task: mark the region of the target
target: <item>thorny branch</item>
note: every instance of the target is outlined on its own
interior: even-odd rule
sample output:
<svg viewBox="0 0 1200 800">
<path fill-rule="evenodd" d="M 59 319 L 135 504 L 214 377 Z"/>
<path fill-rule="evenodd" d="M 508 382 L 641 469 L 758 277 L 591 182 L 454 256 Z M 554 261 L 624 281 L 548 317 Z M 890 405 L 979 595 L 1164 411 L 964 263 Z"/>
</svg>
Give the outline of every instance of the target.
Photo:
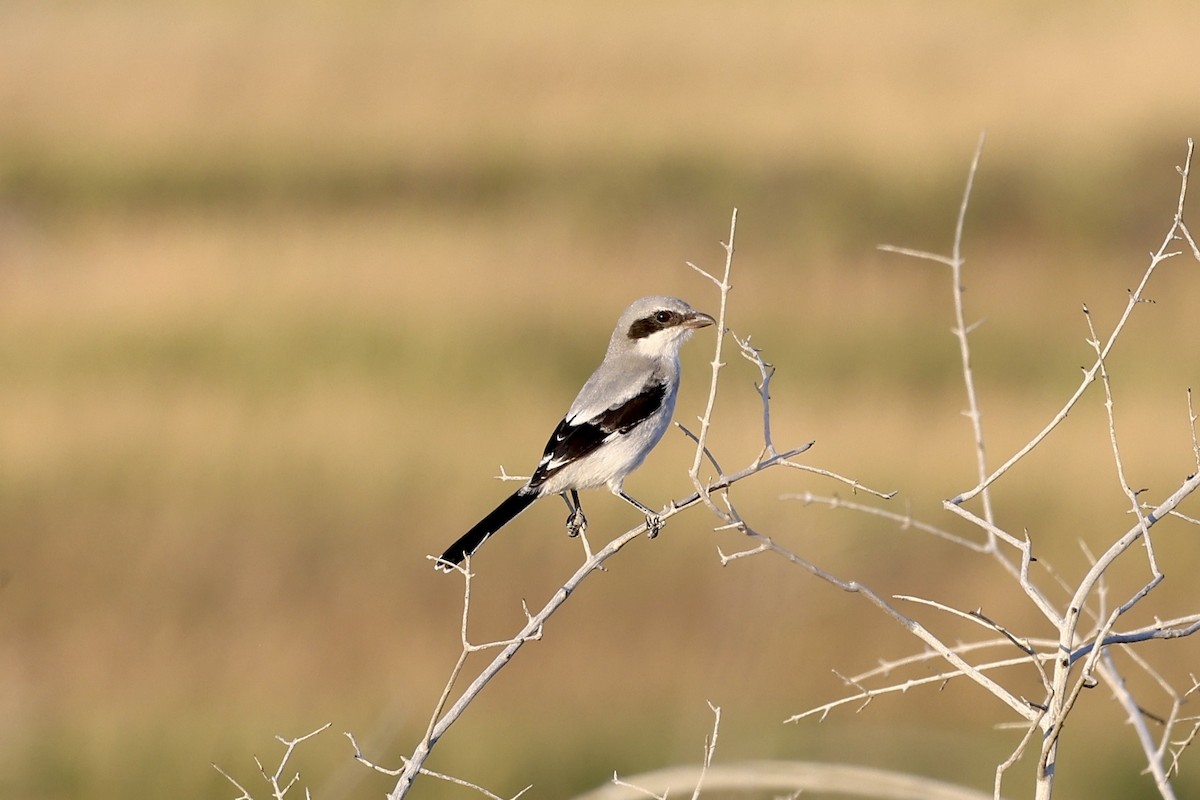
<svg viewBox="0 0 1200 800">
<path fill-rule="evenodd" d="M 908 517 L 841 500 L 804 494 L 788 497 L 881 516 L 994 558 L 1015 579 L 1020 590 L 1055 628 L 1056 638 L 1024 638 L 996 624 L 979 611 L 967 613 L 935 601 L 900 597 L 996 630 L 1002 637 L 979 643 L 949 647 L 885 601 L 852 582 L 834 578 L 762 537 L 756 547 L 723 560 L 772 550 L 843 589 L 858 591 L 924 642 L 928 649 L 907 661 L 892 662 L 871 673 L 846 680 L 856 693 L 791 717 L 823 716 L 846 703 L 868 703 L 874 697 L 965 675 L 1011 707 L 1025 722 L 1025 733 L 1014 752 L 997 767 L 994 793 L 999 798 L 1002 779 L 1041 730 L 1036 796 L 1051 797 L 1058 741 L 1065 721 L 1085 688 L 1103 681 L 1119 700 L 1136 734 L 1161 797 L 1174 798 L 1168 778 L 1177 767 L 1179 752 L 1197 738 L 1200 722 L 1176 713 L 1184 698 L 1197 690 L 1174 692 L 1130 646 L 1141 641 L 1187 637 L 1200 630 L 1200 613 L 1130 631 L 1113 632 L 1121 617 L 1148 597 L 1163 578 L 1150 537 L 1150 529 L 1168 514 L 1196 521 L 1177 512 L 1178 505 L 1200 487 L 1200 448 L 1196 434 L 1196 418 L 1188 391 L 1188 421 L 1196 467 L 1171 495 L 1155 504 L 1144 504 L 1127 479 L 1119 445 L 1117 420 L 1107 362 L 1158 266 L 1181 253 L 1171 249 L 1175 242 L 1184 241 L 1198 262 L 1200 250 L 1182 218 L 1193 148 L 1189 139 L 1174 220 L 1112 331 L 1104 339 L 1098 335 L 1085 308 L 1095 360 L 1077 389 L 1049 423 L 994 472 L 987 472 L 983 434 L 970 366 L 970 352 L 962 304 L 961 235 L 967 195 L 960 208 L 952 257 L 891 247 L 885 249 L 946 264 L 953 272 L 956 325 L 953 331 L 960 344 L 961 364 L 973 423 L 979 483 L 945 503 L 944 507 L 979 528 L 988 538 L 983 545 Z M 1092 561 L 1090 568 L 1074 586 L 1055 575 L 1055 590 L 1065 589 L 1070 600 L 1055 603 L 1029 572 L 1034 559 L 1028 535 L 1016 537 L 996 524 L 987 490 L 1048 437 L 1098 379 L 1104 391 L 1110 446 L 1119 484 L 1137 521 Z M 1113 659 L 1114 651 L 1129 653 L 1136 667 L 1156 679 L 1173 700 L 1171 715 L 1157 720 L 1165 730 L 1156 742 L 1146 724 L 1148 713 L 1135 701 Z M 1121 605 L 1108 609 L 1105 576 L 1115 562 L 1142 542 L 1151 574 L 1149 580 Z M 1042 679 L 1045 696 L 1037 701 L 1020 699 L 988 675 L 994 671 L 1032 663 Z M 863 681 L 909 664 L 941 659 L 952 666 L 934 675 L 870 689 Z M 1013 646 L 1023 655 L 970 664 L 963 659 L 978 647 Z M 971 513 L 963 504 L 981 495 L 983 514 Z M 1080 623 L 1084 617 L 1097 620 L 1094 630 L 1081 634 Z M 979 160 L 977 150 L 966 189 L 968 196 Z M 1191 732 L 1178 737 L 1177 726 L 1191 723 Z M 1009 547 L 1018 554 L 1015 564 L 1001 550 Z"/>
<path fill-rule="evenodd" d="M 297 770 L 285 783 L 281 783 L 282 777 L 296 747 L 300 744 L 328 729 L 332 723 L 326 724 L 302 736 L 290 740 L 279 736 L 274 737 L 286 747 L 275 771 L 269 774 L 260 760 L 256 756 L 254 760 L 260 773 L 270 786 L 271 796 L 275 800 L 283 800 L 290 790 L 299 782 L 300 775 Z M 212 766 L 242 793 L 234 800 L 254 800 L 250 792 L 221 767 L 214 763 Z M 309 791 L 305 789 L 305 798 L 311 798 Z"/>
</svg>

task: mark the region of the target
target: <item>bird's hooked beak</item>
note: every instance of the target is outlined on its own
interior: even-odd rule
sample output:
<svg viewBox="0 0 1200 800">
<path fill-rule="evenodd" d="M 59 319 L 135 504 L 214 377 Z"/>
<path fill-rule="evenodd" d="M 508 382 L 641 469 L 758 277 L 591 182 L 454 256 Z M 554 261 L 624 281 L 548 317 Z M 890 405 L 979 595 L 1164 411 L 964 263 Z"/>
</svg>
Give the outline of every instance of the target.
<svg viewBox="0 0 1200 800">
<path fill-rule="evenodd" d="M 711 315 L 702 312 L 694 311 L 686 315 L 682 323 L 683 326 L 690 329 L 697 329 L 713 325 L 716 321 Z"/>
</svg>

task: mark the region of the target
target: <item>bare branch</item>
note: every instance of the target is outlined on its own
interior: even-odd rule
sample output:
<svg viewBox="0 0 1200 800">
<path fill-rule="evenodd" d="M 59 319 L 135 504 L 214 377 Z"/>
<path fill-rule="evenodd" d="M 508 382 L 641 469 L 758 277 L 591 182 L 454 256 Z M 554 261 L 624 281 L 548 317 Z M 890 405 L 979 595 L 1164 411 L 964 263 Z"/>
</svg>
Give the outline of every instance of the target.
<svg viewBox="0 0 1200 800">
<path fill-rule="evenodd" d="M 810 492 L 785 494 L 780 499 L 797 500 L 805 504 L 823 504 L 833 509 L 844 509 L 882 518 L 898 523 L 902 530 L 914 529 L 929 534 L 978 553 L 988 552 L 991 548 L 985 543 L 974 542 L 914 518 L 908 513 L 904 514 L 847 500 L 838 496 L 823 496 L 815 495 Z M 886 499 L 895 495 L 885 495 Z"/>
<path fill-rule="evenodd" d="M 326 724 L 306 734 L 293 739 L 276 736 L 276 740 L 285 745 L 285 750 L 275 771 L 269 774 L 258 757 L 253 758 L 260 773 L 270 787 L 271 797 L 277 800 L 284 800 L 287 794 L 298 782 L 300 777 L 299 772 L 295 772 L 284 784 L 280 781 L 296 747 L 300 744 L 328 729 L 332 723 Z M 214 762 L 213 767 L 242 793 L 236 800 L 254 800 L 249 791 Z"/>
<path fill-rule="evenodd" d="M 868 688 L 860 682 L 861 676 L 841 677 L 847 684 L 859 689 L 858 693 L 819 705 L 788 717 L 784 722 L 791 723 L 817 715 L 824 719 L 831 710 L 853 703 L 862 703 L 859 710 L 876 697 L 897 693 L 903 694 L 914 688 L 932 685 L 941 685 L 951 680 L 965 676 L 970 677 L 969 672 L 962 669 L 950 669 L 916 678 L 910 679 L 876 688 Z M 1026 656 L 1016 657 L 985 662 L 972 666 L 970 669 L 982 673 L 1029 664 L 1030 658 Z M 1042 661 L 1049 661 L 1052 657 L 1045 654 L 1035 654 L 1036 658 Z M 932 652 L 922 655 L 943 658 L 941 652 Z M 1031 721 L 1040 716 L 1036 711 L 1027 718 Z"/>
<path fill-rule="evenodd" d="M 1189 427 L 1191 435 L 1192 447 L 1197 470 L 1200 471 L 1200 441 L 1197 437 L 1197 428 L 1196 424 L 1198 418 L 1194 410 L 1192 399 L 1192 389 L 1188 386 L 1187 393 L 1187 403 Z"/>
<path fill-rule="evenodd" d="M 986 450 L 981 413 L 974 381 L 968 337 L 978 324 L 968 326 L 965 320 L 962 273 L 964 262 L 962 255 L 962 244 L 966 215 L 986 136 L 981 133 L 973 156 L 956 221 L 951 257 L 938 256 L 928 253 L 887 246 L 880 249 L 943 264 L 951 269 L 952 292 L 955 323 L 952 332 L 958 341 L 961 366 L 969 409 L 965 413 L 972 423 L 978 477 L 982 483 L 987 476 Z M 994 519 L 990 495 L 982 486 L 983 518 L 991 523 Z"/>
<path fill-rule="evenodd" d="M 702 485 L 699 475 L 705 454 L 708 433 L 712 423 L 712 416 L 715 405 L 721 369 L 724 365 L 721 359 L 727 327 L 728 297 L 732 287 L 730 280 L 733 263 L 737 217 L 737 208 L 732 211 L 728 239 L 722 245 L 726 253 L 724 272 L 720 280 L 689 262 L 689 266 L 706 277 L 717 286 L 720 295 L 716 329 L 716 341 L 711 367 L 710 387 L 703 415 L 699 419 L 700 429 L 696 437 L 696 449 L 689 475 L 698 495 L 702 497 L 706 505 L 717 514 L 717 509 L 708 496 L 708 490 Z"/>
<path fill-rule="evenodd" d="M 854 493 L 861 491 L 884 500 L 890 500 L 896 496 L 897 491 L 882 491 L 871 488 L 854 479 L 824 469 L 797 463 L 788 460 L 783 462 L 783 466 L 797 470 L 807 472 L 829 478 L 842 483 L 850 487 Z"/>
<path fill-rule="evenodd" d="M 769 457 L 776 454 L 772 438 L 770 419 L 770 398 L 769 385 L 776 369 L 771 365 L 766 363 L 762 357 L 761 350 L 750 345 L 750 336 L 740 340 L 735 333 L 730 333 L 740 348 L 742 356 L 756 365 L 760 374 L 760 383 L 755 384 L 761 399 L 762 407 L 763 429 L 762 434 L 764 445 L 762 457 Z"/>
<path fill-rule="evenodd" d="M 1120 452 L 1116 430 L 1115 411 L 1110 377 L 1100 347 L 1091 315 L 1085 304 L 1083 308 L 1090 334 L 1089 343 L 1096 352 L 1105 398 L 1105 406 L 1108 423 L 1109 440 L 1120 488 L 1126 496 L 1142 530 L 1142 540 L 1146 549 L 1152 575 L 1157 577 L 1161 574 L 1157 566 L 1153 548 L 1137 496 L 1125 476 L 1124 465 Z"/>
<path fill-rule="evenodd" d="M 1175 795 L 1168 779 L 1168 773 L 1161 758 L 1156 756 L 1156 746 L 1146 724 L 1145 717 L 1116 667 L 1110 651 L 1104 650 L 1098 667 L 1115 698 L 1125 711 L 1127 719 L 1131 725 L 1147 758 L 1148 767 L 1155 780 L 1156 787 L 1164 800 L 1173 800 Z"/>
<path fill-rule="evenodd" d="M 845 591 L 860 595 L 940 655 L 945 660 L 1018 714 L 1027 719 L 1035 717 L 1037 712 L 1025 702 L 980 670 L 967 662 L 957 653 L 917 621 L 905 615 L 870 588 L 856 581 L 841 579 L 743 524 L 744 533 L 759 541 L 764 550 L 775 553 L 819 578 Z"/>
<path fill-rule="evenodd" d="M 1179 170 L 1181 181 L 1179 197 L 1173 224 L 1157 250 L 1151 255 L 1150 262 L 1136 289 L 1131 292 L 1126 306 L 1092 366 L 1084 371 L 1084 375 L 1080 384 L 1057 414 L 1032 438 L 998 468 L 970 489 L 959 494 L 948 502 L 956 504 L 964 503 L 982 492 L 1010 469 L 1049 436 L 1066 418 L 1095 379 L 1100 365 L 1100 361 L 1109 356 L 1119 337 L 1124 330 L 1135 307 L 1141 303 L 1144 291 L 1151 277 L 1162 263 L 1179 253 L 1168 249 L 1179 235 L 1186 233 L 1188 240 L 1192 241 L 1182 222 L 1183 210 L 1193 151 L 1193 141 L 1189 139 L 1185 163 Z M 1192 248 L 1196 259 L 1200 262 L 1200 249 Z"/>
<path fill-rule="evenodd" d="M 1023 755 L 1036 732 L 1041 728 L 1042 720 L 1045 714 L 1045 708 L 1041 708 L 1037 717 L 1025 727 L 1025 732 L 1010 756 L 998 765 L 995 774 L 993 793 L 993 800 L 1002 800 L 1001 789 L 1004 775 Z"/>
</svg>

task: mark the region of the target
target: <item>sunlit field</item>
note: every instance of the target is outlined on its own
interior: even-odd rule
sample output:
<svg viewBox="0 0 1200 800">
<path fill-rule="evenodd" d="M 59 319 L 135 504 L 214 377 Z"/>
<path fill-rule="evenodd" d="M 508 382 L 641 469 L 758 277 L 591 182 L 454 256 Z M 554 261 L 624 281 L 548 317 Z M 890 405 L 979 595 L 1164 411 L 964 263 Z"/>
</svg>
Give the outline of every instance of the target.
<svg viewBox="0 0 1200 800">
<path fill-rule="evenodd" d="M 0 7 L 0 796 L 29 799 L 236 796 L 213 762 L 266 796 L 253 756 L 273 766 L 286 737 L 333 725 L 297 751 L 293 765 L 317 799 L 379 797 L 393 784 L 353 761 L 347 730 L 374 760 L 396 766 L 421 735 L 459 649 L 463 581 L 434 573 L 428 560 L 509 492 L 497 473 L 527 474 L 630 299 L 667 292 L 714 313 L 718 292 L 685 263 L 720 269 L 733 208 L 740 209 L 729 324 L 775 364 L 772 417 L 779 447 L 817 440 L 804 461 L 899 495 L 888 506 L 967 535 L 940 502 L 977 483 L 946 270 L 876 249 L 885 243 L 947 253 L 975 142 L 987 135 L 965 231 L 966 303 L 990 460 L 997 465 L 1053 417 L 1093 359 L 1082 304 L 1106 334 L 1172 222 L 1188 136 L 1200 136 L 1194 4 L 1115 5 L 799 3 L 596 5 L 180 3 L 10 3 Z M 780 758 L 889 766 L 991 791 L 994 769 L 1018 743 L 1007 709 L 971 684 L 922 689 L 786 726 L 784 718 L 848 693 L 839 677 L 918 650 L 918 642 L 863 601 L 766 555 L 721 566 L 718 553 L 745 546 L 697 507 L 611 561 L 516 659 L 440 743 L 429 765 L 508 795 L 559 799 L 637 770 L 699 762 L 714 703 L 724 710 L 717 760 Z M 835 573 L 889 592 L 926 592 L 1031 630 L 1037 614 L 992 563 L 884 520 L 779 499 L 790 491 L 849 496 L 851 488 L 808 473 L 776 471 L 739 485 L 734 497 L 758 527 Z M 1180 258 L 1160 271 L 1110 362 L 1126 476 L 1157 499 L 1196 469 L 1185 390 L 1200 383 L 1197 263 Z M 995 496 L 1000 524 L 1034 538 L 1040 557 L 1072 580 L 1131 518 L 1114 467 L 1099 386 Z M 538 503 L 478 554 L 470 629 L 476 641 L 509 637 L 581 561 L 581 545 L 563 535 L 561 502 Z M 1098 688 L 1063 739 L 1056 798 L 1153 796 L 1136 743 L 1113 700 Z M 713 434 L 713 450 L 730 469 L 753 461 L 762 445 L 756 370 L 728 350 Z M 1196 528 L 1167 521 L 1155 541 L 1166 578 L 1154 602 L 1163 615 L 1195 612 Z M 627 488 L 653 507 L 690 494 L 691 443 L 672 431 Z M 690 425 L 703 408 L 714 339 L 709 329 L 687 346 L 677 419 Z M 1142 651 L 1178 687 L 1200 670 L 1200 643 L 1185 639 Z M 624 504 L 599 491 L 586 498 L 593 545 L 640 522 Z M 1111 575 L 1111 601 L 1119 603 L 1149 577 L 1132 569 Z M 1186 753 L 1176 790 L 1200 794 L 1196 752 Z M 414 797 L 478 796 L 428 778 Z M 1034 766 L 1026 758 L 1005 785 L 1021 797 Z M 928 612 L 950 639 L 953 622 Z"/>
</svg>

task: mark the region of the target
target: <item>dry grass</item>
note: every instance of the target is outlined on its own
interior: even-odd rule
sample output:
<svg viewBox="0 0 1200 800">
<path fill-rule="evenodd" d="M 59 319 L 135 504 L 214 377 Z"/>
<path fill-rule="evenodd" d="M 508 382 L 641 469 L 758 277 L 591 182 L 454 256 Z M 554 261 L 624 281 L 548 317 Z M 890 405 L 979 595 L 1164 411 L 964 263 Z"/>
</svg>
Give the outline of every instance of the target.
<svg viewBox="0 0 1200 800">
<path fill-rule="evenodd" d="M 1167 220 L 1184 137 L 1200 130 L 1191 97 L 1196 13 L 1191 4 L 1052 11 L 1029 5 L 657 4 L 653 9 L 451 4 L 129 4 L 9 4 L 0 10 L 0 565 L 0 793 L 28 797 L 221 796 L 211 759 L 246 777 L 274 733 L 299 734 L 329 719 L 387 757 L 413 738 L 456 651 L 458 588 L 423 561 L 498 496 L 497 463 L 519 472 L 594 360 L 613 316 L 634 294 L 671 291 L 705 307 L 707 289 L 681 262 L 714 260 L 731 205 L 743 208 L 734 322 L 777 362 L 777 421 L 781 441 L 818 439 L 812 461 L 902 493 L 915 510 L 935 517 L 939 500 L 970 482 L 945 276 L 874 252 L 876 242 L 943 247 L 974 137 L 985 126 L 990 138 L 968 235 L 971 314 L 989 317 L 975 339 L 986 423 L 997 455 L 1022 442 L 1049 414 L 1088 358 L 1079 302 L 1110 320 Z M 783 716 L 840 692 L 829 668 L 851 670 L 911 645 L 852 601 L 766 564 L 717 570 L 707 520 L 695 514 L 614 566 L 444 743 L 439 764 L 503 790 L 533 781 L 550 798 L 624 772 L 697 757 L 711 699 L 727 709 L 722 753 L 911 764 L 982 786 L 1011 744 L 986 704 L 966 720 L 973 693 L 878 704 L 860 717 L 781 729 Z M 1189 468 L 1183 386 L 1193 382 L 1197 281 L 1170 270 L 1115 363 L 1131 473 L 1160 490 Z M 1079 416 L 1001 502 L 1014 529 L 1027 525 L 1065 571 L 1083 566 L 1075 539 L 1122 526 L 1097 405 Z M 888 588 L 946 558 L 943 590 L 976 589 L 993 577 L 885 526 L 776 502 L 778 492 L 823 485 L 786 476 L 745 490 L 761 520 L 825 563 Z M 578 555 L 553 508 L 534 511 L 483 553 L 478 638 L 505 634 L 519 616 L 519 598 L 543 598 Z M 1121 730 L 1104 721 L 1076 747 L 1112 774 L 1061 762 L 1063 797 L 1084 796 L 1136 771 Z M 314 747 L 306 773 L 322 799 L 370 793 L 333 736 Z M 742 372 L 723 397 L 716 443 L 735 461 L 750 456 L 754 400 Z M 654 502 L 685 492 L 686 443 L 668 442 L 632 486 Z M 1188 600 L 1195 551 L 1164 533 L 1169 592 Z M 703 346 L 689 353 L 681 417 L 697 411 Z M 596 530 L 628 524 L 624 509 L 595 500 Z"/>
</svg>

